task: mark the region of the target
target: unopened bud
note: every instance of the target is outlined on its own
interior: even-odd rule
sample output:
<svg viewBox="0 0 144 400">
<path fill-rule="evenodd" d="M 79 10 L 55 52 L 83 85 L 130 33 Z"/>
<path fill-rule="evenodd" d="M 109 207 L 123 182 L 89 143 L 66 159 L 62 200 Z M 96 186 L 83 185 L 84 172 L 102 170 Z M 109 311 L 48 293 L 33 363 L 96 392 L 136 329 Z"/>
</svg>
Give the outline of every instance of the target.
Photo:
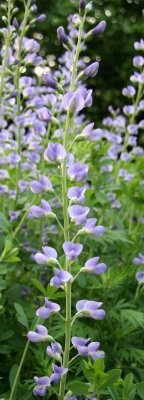
<svg viewBox="0 0 144 400">
<path fill-rule="evenodd" d="M 0 4 L 0 10 L 4 12 L 7 12 L 7 10 L 6 6 L 2 4 L 1 6 Z"/>
<path fill-rule="evenodd" d="M 35 22 L 38 23 L 39 23 L 43 22 L 46 18 L 46 14 L 42 14 L 37 18 L 36 18 Z"/>
<path fill-rule="evenodd" d="M 17 29 L 19 28 L 19 24 L 16 17 L 14 17 L 13 22 L 12 21 L 13 26 Z"/>
<path fill-rule="evenodd" d="M 106 21 L 101 21 L 96 27 L 87 33 L 84 39 L 85 42 L 89 41 L 89 40 L 93 38 L 91 37 L 95 37 L 99 35 L 105 30 L 106 26 Z"/>
<path fill-rule="evenodd" d="M 57 29 L 57 35 L 59 40 L 71 50 L 72 50 L 72 45 L 69 41 L 69 39 L 65 32 L 64 28 L 61 26 Z"/>
<path fill-rule="evenodd" d="M 6 16 L 2 16 L 2 20 L 6 25 L 7 21 L 7 17 Z"/>
<path fill-rule="evenodd" d="M 18 12 L 19 10 L 19 8 L 17 7 L 15 7 L 12 12 L 12 16 Z"/>
<path fill-rule="evenodd" d="M 87 13 L 91 11 L 93 7 L 93 3 L 91 0 L 86 6 L 86 11 Z"/>
</svg>

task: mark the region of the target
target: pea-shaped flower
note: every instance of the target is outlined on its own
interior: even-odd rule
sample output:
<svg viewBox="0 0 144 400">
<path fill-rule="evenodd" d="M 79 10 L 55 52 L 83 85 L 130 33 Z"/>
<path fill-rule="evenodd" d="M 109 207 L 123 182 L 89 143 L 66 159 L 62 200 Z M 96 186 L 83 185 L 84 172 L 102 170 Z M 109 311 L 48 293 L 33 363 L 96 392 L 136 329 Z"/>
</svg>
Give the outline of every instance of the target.
<svg viewBox="0 0 144 400">
<path fill-rule="evenodd" d="M 55 358 L 57 361 L 61 361 L 61 345 L 62 344 L 58 343 L 57 344 L 52 342 L 51 345 L 52 346 L 47 346 L 46 353 L 47 351 L 47 355 L 51 358 Z"/>
<path fill-rule="evenodd" d="M 67 174 L 70 178 L 72 181 L 81 182 L 86 182 L 87 178 L 88 166 L 87 164 L 74 163 L 72 164 L 68 167 Z"/>
<path fill-rule="evenodd" d="M 80 270 L 84 272 L 86 272 L 84 271 L 92 273 L 96 275 L 99 275 L 103 273 L 107 270 L 107 268 L 106 264 L 102 263 L 97 264 L 97 263 L 99 259 L 99 257 L 95 257 L 90 259 L 85 263 L 85 266 Z"/>
<path fill-rule="evenodd" d="M 38 264 L 48 264 L 52 265 L 54 264 L 58 264 L 57 258 L 57 254 L 56 250 L 51 247 L 45 246 L 42 247 L 43 251 L 43 255 L 42 253 L 36 253 L 35 255 L 35 259 Z"/>
<path fill-rule="evenodd" d="M 60 308 L 60 306 L 56 303 L 54 303 L 50 301 L 46 298 L 45 299 L 45 307 L 41 307 L 36 311 L 36 315 L 43 318 L 43 319 L 47 319 L 52 313 L 59 312 Z"/>
<path fill-rule="evenodd" d="M 42 208 L 38 206 L 33 205 L 30 209 L 30 211 L 33 216 L 33 217 L 38 218 L 42 218 L 51 214 L 52 210 L 51 212 L 51 208 L 50 205 L 47 203 L 48 202 L 42 199 L 41 201 L 42 207 Z"/>
<path fill-rule="evenodd" d="M 34 387 L 33 392 L 34 396 L 37 396 L 44 397 L 46 392 L 47 387 L 50 386 L 51 382 L 49 377 L 46 376 L 42 377 L 39 378 L 35 376 L 34 379 L 37 384 L 38 385 Z"/>
<path fill-rule="evenodd" d="M 88 219 L 85 225 L 80 231 L 79 233 L 84 234 L 86 233 L 91 235 L 95 237 L 99 237 L 102 236 L 105 230 L 104 226 L 100 225 L 99 226 L 95 226 L 95 225 L 97 221 L 97 219 L 95 218 L 92 218 Z"/>
<path fill-rule="evenodd" d="M 74 221 L 76 225 L 80 225 L 80 224 L 82 225 L 86 223 L 86 217 L 89 212 L 89 208 L 87 207 L 83 207 L 79 205 L 74 205 L 70 207 L 69 206 L 68 213 L 69 211 L 69 215 L 72 221 Z"/>
<path fill-rule="evenodd" d="M 92 128 L 93 130 L 94 123 L 90 123 L 92 124 L 87 125 L 83 130 L 79 136 L 80 137 L 85 138 L 89 141 L 95 142 L 96 141 L 100 140 L 103 136 L 103 131 L 101 129 L 97 129 L 93 131 Z"/>
<path fill-rule="evenodd" d="M 86 188 L 81 188 L 77 186 L 72 186 L 74 187 L 69 188 L 67 196 L 68 196 L 68 197 L 71 201 L 72 202 L 78 202 L 79 204 L 83 204 L 85 201 L 85 195 L 84 195 Z"/>
<path fill-rule="evenodd" d="M 56 288 L 60 288 L 63 283 L 65 284 L 66 283 L 73 280 L 73 276 L 67 271 L 63 270 L 59 270 L 58 268 L 54 268 L 55 276 L 50 280 L 50 284 L 51 286 L 55 286 Z"/>
<path fill-rule="evenodd" d="M 103 309 L 99 309 L 99 307 L 104 303 L 100 302 L 85 300 L 79 300 L 76 305 L 76 309 L 77 311 L 85 316 L 90 317 L 96 320 L 100 320 L 104 318 L 105 316 L 105 311 Z"/>
<path fill-rule="evenodd" d="M 75 244 L 72 242 L 68 242 L 68 241 L 64 243 L 63 246 L 62 245 L 64 251 L 67 256 L 68 261 L 73 261 L 75 262 L 77 260 L 78 256 L 81 252 L 83 248 L 83 245 L 79 243 L 75 243 Z"/>
<path fill-rule="evenodd" d="M 43 175 L 39 175 L 39 182 L 35 180 L 31 182 L 30 186 L 31 190 L 33 193 L 37 193 L 41 194 L 45 192 L 49 192 L 53 191 L 51 182 L 50 181 L 48 177 L 47 179 L 47 177 Z"/>
<path fill-rule="evenodd" d="M 53 373 L 50 378 L 51 382 L 54 381 L 56 383 L 59 381 L 61 376 L 66 374 L 68 370 L 68 368 L 65 368 L 59 367 L 53 363 L 52 362 Z"/>
<path fill-rule="evenodd" d="M 37 114 L 38 112 L 38 116 L 40 120 L 47 122 L 51 121 L 52 117 L 50 112 L 47 107 L 43 107 L 39 109 L 38 108 Z"/>
<path fill-rule="evenodd" d="M 100 344 L 99 342 L 93 342 L 89 344 L 88 347 L 88 356 L 92 358 L 93 362 L 94 361 L 97 359 L 102 357 L 103 359 L 105 356 L 105 355 L 104 351 L 97 350 Z"/>
<path fill-rule="evenodd" d="M 34 343 L 37 343 L 43 341 L 48 340 L 52 341 L 53 338 L 52 337 L 48 335 L 48 331 L 45 327 L 41 325 L 37 325 L 36 328 L 37 328 L 37 332 L 31 331 L 28 332 L 27 336 L 30 341 Z"/>
<path fill-rule="evenodd" d="M 140 271 L 136 273 L 136 278 L 138 282 L 144 283 L 144 271 Z"/>
<path fill-rule="evenodd" d="M 54 163 L 57 161 L 61 163 L 66 156 L 66 151 L 63 145 L 59 144 L 60 143 L 55 143 L 49 142 L 48 146 L 45 151 L 44 154 L 44 159 L 49 162 Z"/>
<path fill-rule="evenodd" d="M 64 95 L 62 102 L 62 107 L 66 110 L 70 112 L 72 114 L 76 112 L 78 112 L 84 108 L 84 103 L 85 105 L 84 99 L 81 93 L 77 91 L 78 92 L 69 92 Z"/>
</svg>

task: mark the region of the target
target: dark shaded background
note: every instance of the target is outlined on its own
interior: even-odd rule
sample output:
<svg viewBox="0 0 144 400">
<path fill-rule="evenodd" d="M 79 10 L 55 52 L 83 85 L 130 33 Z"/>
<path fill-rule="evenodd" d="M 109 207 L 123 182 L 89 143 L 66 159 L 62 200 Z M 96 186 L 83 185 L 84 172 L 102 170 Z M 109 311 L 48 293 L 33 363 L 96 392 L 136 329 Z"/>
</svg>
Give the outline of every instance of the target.
<svg viewBox="0 0 144 400">
<path fill-rule="evenodd" d="M 142 15 L 142 8 L 144 8 L 144 0 L 93 0 L 93 9 L 89 15 L 90 17 L 86 28 L 88 30 L 95 26 L 100 20 L 105 19 L 107 23 L 106 31 L 98 38 L 94 39 L 88 43 L 88 48 L 83 55 L 89 57 L 92 62 L 98 57 L 101 61 L 99 72 L 96 77 L 88 81 L 89 87 L 93 88 L 94 92 L 94 100 L 93 107 L 89 110 L 91 121 L 95 116 L 95 121 L 101 121 L 105 115 L 106 117 L 108 105 L 112 104 L 115 107 L 119 107 L 125 104 L 126 100 L 121 93 L 124 86 L 130 84 L 129 77 L 133 71 L 132 58 L 136 53 L 133 46 L 134 41 L 143 37 L 144 23 L 144 18 Z M 46 20 L 42 23 L 37 25 L 34 29 L 29 31 L 29 36 L 31 35 L 40 40 L 41 46 L 41 54 L 45 57 L 49 56 L 47 60 L 51 67 L 57 60 L 57 58 L 65 51 L 57 38 L 56 30 L 59 25 L 67 26 L 67 18 L 69 14 L 78 12 L 79 0 L 37 0 L 38 14 L 43 13 L 47 15 Z M 19 6 L 20 10 L 18 18 L 20 21 L 22 17 L 23 4 L 21 0 L 16 0 L 14 5 Z"/>
</svg>

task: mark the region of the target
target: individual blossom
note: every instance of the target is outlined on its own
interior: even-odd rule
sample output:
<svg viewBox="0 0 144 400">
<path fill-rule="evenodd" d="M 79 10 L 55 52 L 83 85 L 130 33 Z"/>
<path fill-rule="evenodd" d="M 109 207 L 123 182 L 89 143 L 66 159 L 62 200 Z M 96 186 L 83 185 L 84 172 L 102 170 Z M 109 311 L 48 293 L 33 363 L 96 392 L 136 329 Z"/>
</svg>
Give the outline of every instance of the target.
<svg viewBox="0 0 144 400">
<path fill-rule="evenodd" d="M 80 204 L 83 204 L 85 201 L 85 196 L 84 194 L 86 189 L 85 188 L 81 188 L 77 186 L 72 186 L 74 187 L 69 188 L 68 193 L 67 195 L 70 201 L 75 203 L 76 202 Z"/>
<path fill-rule="evenodd" d="M 60 288 L 61 286 L 61 285 L 73 280 L 73 276 L 67 271 L 61 269 L 60 271 L 58 268 L 54 268 L 55 275 L 50 281 L 50 286 L 55 286 L 56 288 Z"/>
<path fill-rule="evenodd" d="M 133 260 L 133 263 L 137 265 L 139 265 L 144 264 L 144 256 L 140 253 L 139 253 L 137 258 L 136 256 Z"/>
<path fill-rule="evenodd" d="M 75 243 L 75 244 L 72 242 L 65 242 L 62 247 L 64 251 L 67 256 L 68 261 L 72 261 L 76 262 L 79 254 L 82 252 L 83 246 L 83 245 L 79 243 Z"/>
<path fill-rule="evenodd" d="M 88 346 L 88 355 L 93 361 L 97 361 L 95 360 L 102 357 L 103 359 L 105 356 L 105 355 L 104 351 L 97 350 L 100 344 L 99 342 L 91 342 Z"/>
<path fill-rule="evenodd" d="M 59 381 L 61 376 L 66 374 L 68 372 L 68 368 L 65 368 L 59 367 L 53 363 L 52 362 L 53 373 L 50 378 L 51 382 L 55 381 L 53 382 L 57 383 Z"/>
<path fill-rule="evenodd" d="M 135 50 L 144 50 L 144 39 L 140 39 L 140 42 L 135 42 L 134 45 Z"/>
<path fill-rule="evenodd" d="M 37 396 L 44 397 L 46 392 L 47 387 L 50 386 L 51 382 L 49 377 L 46 376 L 42 377 L 39 378 L 35 376 L 34 379 L 37 384 L 38 385 L 34 387 L 33 392 L 34 396 Z"/>
<path fill-rule="evenodd" d="M 46 201 L 42 199 L 41 202 L 42 208 L 38 206 L 33 205 L 30 209 L 30 211 L 33 216 L 33 217 L 38 218 L 42 218 L 51 214 L 52 213 L 51 208 L 47 201 Z"/>
<path fill-rule="evenodd" d="M 44 154 L 44 159 L 49 162 L 55 163 L 56 161 L 63 162 L 63 160 L 66 156 L 66 151 L 63 145 L 59 144 L 60 143 L 55 143 L 49 142 L 48 146 L 45 151 Z"/>
<path fill-rule="evenodd" d="M 138 271 L 136 274 L 136 278 L 138 282 L 143 283 L 144 283 L 144 271 Z"/>
<path fill-rule="evenodd" d="M 56 303 L 54 303 L 50 301 L 46 298 L 45 299 L 45 307 L 41 307 L 36 311 L 36 315 L 39 317 L 42 317 L 43 319 L 47 319 L 52 313 L 59 312 L 60 308 L 60 306 Z"/>
<path fill-rule="evenodd" d="M 52 341 L 50 340 L 54 339 L 52 337 L 48 335 L 48 331 L 45 327 L 41 325 L 37 325 L 36 328 L 37 328 L 37 332 L 31 331 L 28 332 L 27 336 L 30 341 L 34 343 L 36 343 L 48 340 Z"/>
<path fill-rule="evenodd" d="M 35 193 L 41 194 L 45 192 L 49 192 L 53 191 L 51 182 L 50 181 L 48 177 L 47 179 L 47 177 L 43 175 L 39 175 L 39 182 L 35 180 L 30 183 L 30 187 L 32 192 Z"/>
<path fill-rule="evenodd" d="M 87 164 L 74 163 L 72 164 L 68 167 L 67 174 L 70 177 L 72 181 L 81 182 L 86 182 L 87 178 L 88 166 Z"/>
<path fill-rule="evenodd" d="M 91 37 L 97 37 L 99 35 L 105 30 L 106 26 L 106 21 L 102 20 L 104 21 L 102 21 L 94 28 L 85 35 L 84 40 L 86 42 L 91 39 L 93 38 Z"/>
<path fill-rule="evenodd" d="M 89 208 L 87 207 L 83 207 L 79 205 L 72 205 L 74 206 L 70 206 L 68 210 L 69 215 L 73 223 L 74 221 L 76 225 L 82 225 L 86 223 L 86 217 L 89 212 Z"/>
<path fill-rule="evenodd" d="M 84 234 L 86 233 L 91 235 L 95 237 L 99 237 L 102 236 L 105 230 L 104 226 L 100 225 L 96 226 L 95 225 L 97 221 L 97 219 L 95 218 L 91 218 L 87 220 L 85 225 L 79 232 L 80 234 Z"/>
<path fill-rule="evenodd" d="M 91 64 L 83 71 L 84 76 L 87 77 L 92 77 L 92 78 L 96 76 L 98 72 L 99 66 L 99 62 L 95 62 Z"/>
<path fill-rule="evenodd" d="M 9 211 L 10 220 L 12 221 L 12 222 L 17 220 L 20 213 L 20 211 Z"/>
<path fill-rule="evenodd" d="M 123 88 L 122 93 L 123 95 L 129 97 L 133 97 L 135 95 L 136 91 L 134 87 L 132 86 L 128 86 L 125 88 Z"/>
<path fill-rule="evenodd" d="M 43 254 L 38 252 L 38 253 L 35 254 L 35 261 L 39 264 L 49 264 L 51 265 L 56 264 L 58 263 L 57 258 L 57 253 L 55 249 L 51 247 L 45 246 L 42 247 L 43 251 Z"/>
<path fill-rule="evenodd" d="M 138 68 L 143 66 L 144 64 L 144 58 L 141 56 L 137 56 L 135 57 L 134 57 L 133 61 L 133 65 Z"/>
<path fill-rule="evenodd" d="M 77 91 L 78 92 L 69 92 L 65 94 L 62 100 L 62 106 L 65 110 L 70 112 L 72 115 L 74 112 L 78 112 L 84 108 L 84 103 L 85 105 L 84 99 L 81 93 Z"/>
<path fill-rule="evenodd" d="M 85 345 L 90 341 L 90 338 L 86 339 L 79 337 L 72 337 L 71 341 L 73 345 L 77 350 L 79 355 L 83 356 L 88 355 L 88 349 Z"/>
<path fill-rule="evenodd" d="M 102 263 L 97 264 L 97 263 L 99 259 L 99 257 L 95 257 L 90 259 L 84 264 L 86 265 L 82 268 L 81 269 L 82 272 L 88 272 L 92 273 L 96 275 L 99 275 L 103 273 L 107 270 L 107 268 L 106 264 Z"/>
<path fill-rule="evenodd" d="M 48 122 L 51 121 L 52 117 L 50 112 L 47 107 L 43 107 L 43 108 L 38 109 L 37 112 L 39 119 L 42 121 Z"/>
<path fill-rule="evenodd" d="M 83 130 L 80 135 L 77 136 L 85 138 L 89 141 L 95 142 L 96 141 L 100 140 L 103 136 L 103 131 L 101 129 L 97 129 L 93 131 L 94 123 L 90 123 L 90 124 L 86 126 Z"/>
<path fill-rule="evenodd" d="M 104 318 L 105 316 L 105 311 L 103 309 L 99 309 L 99 307 L 104 303 L 100 302 L 85 300 L 81 300 L 77 302 L 76 306 L 76 310 L 84 316 L 86 316 L 92 318 L 96 320 L 100 320 Z"/>
<path fill-rule="evenodd" d="M 126 162 L 129 162 L 131 157 L 130 153 L 126 152 L 123 152 L 121 155 L 121 159 Z"/>
<path fill-rule="evenodd" d="M 56 360 L 61 362 L 61 350 L 62 348 L 60 343 L 56 343 L 58 344 L 52 342 L 51 345 L 52 346 L 47 346 L 46 350 L 47 354 L 50 358 L 52 358 L 56 359 Z"/>
</svg>

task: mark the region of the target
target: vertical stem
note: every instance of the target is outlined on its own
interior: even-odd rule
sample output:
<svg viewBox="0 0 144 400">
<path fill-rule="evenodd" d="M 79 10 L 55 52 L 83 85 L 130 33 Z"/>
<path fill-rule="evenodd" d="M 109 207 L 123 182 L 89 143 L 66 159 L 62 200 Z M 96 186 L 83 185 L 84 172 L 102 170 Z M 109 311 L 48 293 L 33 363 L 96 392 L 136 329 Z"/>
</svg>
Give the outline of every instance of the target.
<svg viewBox="0 0 144 400">
<path fill-rule="evenodd" d="M 18 90 L 17 103 L 18 110 L 17 111 L 17 115 L 20 115 L 21 111 L 20 109 L 21 105 L 21 101 L 19 83 L 20 75 L 21 57 L 22 43 L 24 36 L 26 28 L 28 17 L 30 4 L 30 0 L 28 0 L 25 8 L 25 12 L 24 17 L 22 29 L 21 36 L 19 40 L 18 57 L 19 62 L 16 69 L 15 80 L 15 90 Z M 16 174 L 16 189 L 15 206 L 16 209 L 16 206 L 19 192 L 19 188 L 18 183 L 20 178 L 21 166 L 21 160 L 20 160 L 17 165 Z M 22 128 L 18 127 L 18 154 L 21 158 L 21 129 Z"/>
<path fill-rule="evenodd" d="M 0 104 L 1 106 L 1 102 L 3 90 L 3 84 L 5 73 L 7 57 L 9 44 L 10 36 L 10 28 L 11 12 L 11 0 L 9 0 L 8 3 L 8 19 L 7 30 L 6 43 L 4 57 L 3 61 L 2 70 L 0 86 Z"/>
<path fill-rule="evenodd" d="M 69 358 L 70 345 L 71 331 L 71 282 L 69 281 L 66 285 L 66 312 L 65 335 L 65 347 L 63 359 L 63 368 L 68 368 Z M 64 158 L 62 169 L 62 193 L 63 205 L 64 227 L 64 240 L 67 241 L 69 240 L 69 225 L 68 210 L 67 187 L 66 177 L 67 157 Z M 82 35 L 83 26 L 85 18 L 85 15 L 82 19 L 80 26 L 79 31 L 77 46 L 76 52 L 73 64 L 73 68 L 71 80 L 70 91 L 74 91 L 75 86 L 74 85 L 77 63 L 80 51 L 80 47 Z M 63 143 L 67 153 L 68 149 L 68 137 L 70 125 L 70 114 L 68 110 L 67 114 L 65 132 Z M 61 377 L 60 386 L 59 396 L 59 400 L 64 400 L 65 388 L 66 378 L 66 374 Z M 66 257 L 66 270 L 71 272 L 71 268 Z"/>
</svg>

